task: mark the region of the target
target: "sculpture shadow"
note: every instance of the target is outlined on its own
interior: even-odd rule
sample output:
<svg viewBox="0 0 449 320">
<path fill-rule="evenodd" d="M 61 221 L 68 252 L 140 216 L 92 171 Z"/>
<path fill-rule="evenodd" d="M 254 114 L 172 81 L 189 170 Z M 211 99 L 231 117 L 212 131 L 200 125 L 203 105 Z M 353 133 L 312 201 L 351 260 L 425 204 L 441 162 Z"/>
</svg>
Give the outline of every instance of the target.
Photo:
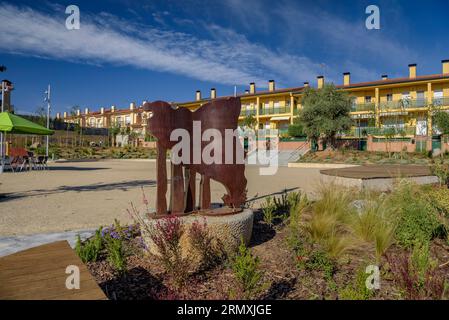
<svg viewBox="0 0 449 320">
<path fill-rule="evenodd" d="M 292 278 L 290 279 L 283 279 L 272 283 L 268 291 L 264 296 L 263 299 L 270 300 L 284 299 L 287 297 L 288 293 L 292 292 L 295 288 L 295 287 L 297 280 L 296 278 Z"/>
<path fill-rule="evenodd" d="M 106 296 L 111 300 L 156 300 L 160 298 L 162 293 L 167 292 L 168 288 L 161 282 L 161 280 L 153 275 L 147 270 L 141 267 L 136 267 L 131 269 L 125 274 L 99 284 Z"/>
<path fill-rule="evenodd" d="M 256 246 L 268 241 L 272 239 L 276 234 L 276 233 L 275 229 L 267 224 L 263 221 L 263 214 L 261 210 L 259 210 L 254 212 L 254 218 L 252 236 L 250 242 L 250 246 Z"/>
<path fill-rule="evenodd" d="M 98 183 L 94 184 L 87 185 L 73 186 L 62 186 L 52 189 L 40 189 L 30 190 L 25 192 L 13 193 L 4 193 L 0 194 L 0 202 L 4 202 L 18 199 L 26 197 L 31 197 L 38 196 L 49 195 L 68 192 L 91 192 L 100 191 L 119 190 L 126 191 L 130 189 L 137 188 L 143 186 L 148 187 L 152 187 L 156 185 L 156 180 L 143 180 L 136 180 L 120 182 L 103 184 Z"/>
</svg>

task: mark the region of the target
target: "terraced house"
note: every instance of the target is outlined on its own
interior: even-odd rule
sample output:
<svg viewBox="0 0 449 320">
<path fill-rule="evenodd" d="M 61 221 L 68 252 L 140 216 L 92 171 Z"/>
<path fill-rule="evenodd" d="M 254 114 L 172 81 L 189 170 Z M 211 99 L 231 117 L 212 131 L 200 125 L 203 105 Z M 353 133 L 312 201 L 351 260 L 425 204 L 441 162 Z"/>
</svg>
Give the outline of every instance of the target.
<svg viewBox="0 0 449 320">
<path fill-rule="evenodd" d="M 381 142 L 387 134 L 408 143 L 407 151 L 421 151 L 439 148 L 440 138 L 438 129 L 432 126 L 432 114 L 438 109 L 449 110 L 449 60 L 442 60 L 441 74 L 419 75 L 416 64 L 409 64 L 408 69 L 408 76 L 400 78 L 390 78 L 386 75 L 382 75 L 379 80 L 359 83 L 351 83 L 351 76 L 349 72 L 343 73 L 343 83 L 335 87 L 348 92 L 352 100 L 352 110 L 350 114 L 354 121 L 354 125 L 351 132 L 341 133 L 342 137 L 349 139 L 353 138 Z M 268 85 L 268 90 L 258 91 L 255 83 L 249 83 L 249 89 L 238 95 L 241 99 L 242 106 L 240 118 L 241 122 L 247 115 L 253 115 L 259 129 L 278 129 L 281 135 L 286 135 L 288 127 L 298 115 L 299 111 L 302 107 L 301 100 L 305 88 L 310 85 L 307 81 L 300 87 L 277 89 L 274 80 L 269 80 Z M 109 109 L 102 108 L 97 112 L 90 113 L 87 108 L 83 114 L 79 111 L 77 115 L 70 117 L 64 114 L 65 121 L 71 122 L 76 121 L 84 126 L 103 127 L 109 127 L 113 125 L 125 126 L 145 136 L 147 114 L 139 107 L 132 103 L 128 109 L 117 109 L 113 106 Z M 194 110 L 203 104 L 218 97 L 216 90 L 212 87 L 209 97 L 203 98 L 201 92 L 197 90 L 194 101 L 176 103 L 176 105 Z M 317 76 L 316 88 L 324 87 L 325 80 L 324 76 Z"/>
</svg>

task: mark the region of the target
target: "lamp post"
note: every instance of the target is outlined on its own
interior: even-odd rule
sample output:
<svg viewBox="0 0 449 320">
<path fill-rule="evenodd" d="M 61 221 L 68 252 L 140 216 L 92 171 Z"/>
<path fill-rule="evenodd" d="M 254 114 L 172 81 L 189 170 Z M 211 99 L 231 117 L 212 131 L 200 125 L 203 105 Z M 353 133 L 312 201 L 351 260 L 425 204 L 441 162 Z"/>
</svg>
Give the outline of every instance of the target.
<svg viewBox="0 0 449 320">
<path fill-rule="evenodd" d="M 51 107 L 50 103 L 51 95 L 51 88 L 49 83 L 47 91 L 45 91 L 46 96 L 45 97 L 44 101 L 48 102 L 47 103 L 47 129 L 49 129 L 50 117 L 50 111 Z M 46 156 L 48 159 L 49 151 L 49 135 L 47 135 L 46 138 Z"/>
<path fill-rule="evenodd" d="M 3 136 L 3 132 L 0 132 L 0 173 L 2 173 L 4 168 L 4 149 Z M 5 111 L 4 110 L 4 89 L 5 91 L 4 81 L 2 81 L 1 84 L 1 99 L 2 97 L 1 106 L 1 112 Z M 6 67 L 2 65 L 1 67 L 0 65 L 0 72 L 2 72 L 6 71 Z"/>
</svg>

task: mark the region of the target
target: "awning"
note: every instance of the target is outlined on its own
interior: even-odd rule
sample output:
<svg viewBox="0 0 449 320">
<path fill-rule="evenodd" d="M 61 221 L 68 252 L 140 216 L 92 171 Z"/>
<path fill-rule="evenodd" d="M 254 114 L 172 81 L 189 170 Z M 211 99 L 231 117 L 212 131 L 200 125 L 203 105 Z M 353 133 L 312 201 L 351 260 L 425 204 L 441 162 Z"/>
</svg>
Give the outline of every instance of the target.
<svg viewBox="0 0 449 320">
<path fill-rule="evenodd" d="M 51 135 L 55 132 L 52 130 L 50 130 L 42 126 L 19 116 L 12 114 L 8 112 L 2 112 L 0 115 L 0 131 L 15 134 L 22 134 L 45 135 Z"/>
<path fill-rule="evenodd" d="M 278 117 L 273 117 L 269 119 L 272 121 L 277 121 L 286 120 L 290 120 L 290 117 L 288 116 L 280 116 Z"/>
</svg>

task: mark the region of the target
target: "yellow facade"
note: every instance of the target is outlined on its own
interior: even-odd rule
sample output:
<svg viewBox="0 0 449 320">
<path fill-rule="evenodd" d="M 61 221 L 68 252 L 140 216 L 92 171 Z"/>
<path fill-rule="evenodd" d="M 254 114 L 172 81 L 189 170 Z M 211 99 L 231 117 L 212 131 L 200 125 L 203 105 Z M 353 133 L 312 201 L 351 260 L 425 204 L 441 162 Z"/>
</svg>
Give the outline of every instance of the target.
<svg viewBox="0 0 449 320">
<path fill-rule="evenodd" d="M 384 75 L 378 80 L 361 83 L 350 83 L 350 73 L 344 72 L 342 79 L 342 84 L 335 86 L 340 90 L 347 91 L 353 101 L 351 116 L 354 120 L 356 128 L 365 128 L 379 133 L 379 129 L 390 127 L 398 127 L 403 128 L 408 136 L 421 135 L 432 136 L 431 116 L 435 109 L 449 109 L 449 60 L 442 60 L 442 74 L 426 75 L 419 75 L 417 65 L 413 64 L 409 65 L 409 71 L 407 77 L 391 79 Z M 268 90 L 258 91 L 255 83 L 251 83 L 245 93 L 237 95 L 241 98 L 242 108 L 239 120 L 242 121 L 248 115 L 253 115 L 257 122 L 257 128 L 263 129 L 274 128 L 279 129 L 282 135 L 286 133 L 288 125 L 292 123 L 301 108 L 301 98 L 307 83 L 300 87 L 284 89 L 276 89 L 274 80 L 269 80 L 268 85 Z M 85 126 L 110 127 L 112 122 L 138 129 L 145 133 L 146 116 L 141 107 L 130 106 L 130 109 L 120 110 L 113 108 L 89 114 L 80 114 L 74 117 L 64 116 L 65 121 L 81 121 Z M 195 100 L 176 104 L 179 106 L 194 110 L 212 99 L 221 98 L 213 87 L 208 98 L 203 98 L 200 91 L 195 92 Z M 324 76 L 318 76 L 316 85 L 319 89 L 325 82 Z"/>
</svg>

